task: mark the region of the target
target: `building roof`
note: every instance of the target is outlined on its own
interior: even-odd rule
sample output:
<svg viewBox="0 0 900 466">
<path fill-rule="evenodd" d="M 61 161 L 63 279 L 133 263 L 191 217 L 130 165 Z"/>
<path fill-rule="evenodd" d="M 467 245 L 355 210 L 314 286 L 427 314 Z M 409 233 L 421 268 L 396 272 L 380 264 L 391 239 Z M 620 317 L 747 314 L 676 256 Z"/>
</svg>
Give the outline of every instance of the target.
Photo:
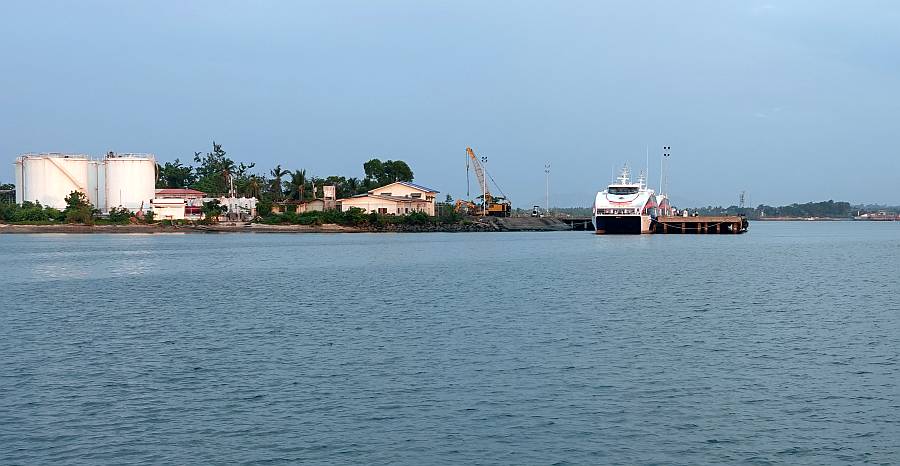
<svg viewBox="0 0 900 466">
<path fill-rule="evenodd" d="M 398 196 L 389 196 L 377 194 L 367 193 L 355 195 L 349 198 L 339 199 L 339 201 L 369 197 L 397 202 L 403 202 L 407 203 L 418 202 L 430 202 L 426 200 L 419 198 L 413 198 Z"/>
<path fill-rule="evenodd" d="M 395 184 L 400 184 L 408 187 L 426 192 L 439 193 L 439 191 L 424 186 L 409 182 L 401 181 L 396 181 L 398 182 L 391 183 L 387 185 L 376 188 L 374 189 L 382 189 Z"/>
<path fill-rule="evenodd" d="M 191 195 L 201 197 L 205 197 L 206 193 L 197 190 L 186 188 L 164 188 L 155 190 L 156 195 L 183 196 Z"/>
<path fill-rule="evenodd" d="M 326 202 L 326 200 L 321 198 L 315 198 L 317 199 L 301 200 L 303 201 L 297 200 L 292 200 L 294 199 L 289 200 L 277 201 L 274 202 L 275 205 L 297 205 L 308 204 L 314 202 Z"/>
</svg>

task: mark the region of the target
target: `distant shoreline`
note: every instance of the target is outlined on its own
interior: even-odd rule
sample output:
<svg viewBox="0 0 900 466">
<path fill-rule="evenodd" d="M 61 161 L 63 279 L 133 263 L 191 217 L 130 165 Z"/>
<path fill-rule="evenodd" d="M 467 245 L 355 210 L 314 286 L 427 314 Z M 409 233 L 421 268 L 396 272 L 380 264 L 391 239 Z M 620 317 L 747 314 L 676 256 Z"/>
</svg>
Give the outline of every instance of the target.
<svg viewBox="0 0 900 466">
<path fill-rule="evenodd" d="M 447 232 L 472 232 L 511 231 L 479 224 L 467 225 L 462 224 L 440 225 L 392 225 L 377 228 L 344 226 L 335 224 L 311 225 L 269 225 L 256 223 L 250 224 L 232 224 L 200 225 L 183 225 L 179 226 L 155 224 L 109 225 L 57 224 L 30 225 L 26 224 L 0 224 L 0 234 L 160 234 L 189 233 L 193 234 L 212 233 L 402 233 Z"/>
<path fill-rule="evenodd" d="M 155 224 L 151 225 L 140 224 L 134 225 L 93 225 L 71 224 L 38 225 L 0 224 L 0 234 L 35 234 L 48 233 L 81 234 L 109 233 L 116 234 L 160 234 L 183 233 L 231 233 L 235 232 L 258 233 L 350 233 L 365 232 L 361 229 L 336 225 L 306 226 L 302 225 L 263 225 L 259 224 L 245 225 L 227 225 L 167 226 Z"/>
</svg>

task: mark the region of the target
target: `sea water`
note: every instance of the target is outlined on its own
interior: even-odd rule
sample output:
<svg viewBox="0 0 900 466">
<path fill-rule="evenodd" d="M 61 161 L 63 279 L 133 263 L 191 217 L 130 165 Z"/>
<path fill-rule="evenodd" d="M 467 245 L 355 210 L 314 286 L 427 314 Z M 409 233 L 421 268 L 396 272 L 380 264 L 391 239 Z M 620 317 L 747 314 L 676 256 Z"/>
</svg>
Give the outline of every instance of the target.
<svg viewBox="0 0 900 466">
<path fill-rule="evenodd" d="M 163 464 L 256 463 L 403 464 L 684 464 L 738 462 L 765 464 L 900 463 L 900 222 L 754 223 L 746 235 L 595 236 L 589 232 L 373 234 L 0 235 L 0 464 L 97 463 Z"/>
</svg>

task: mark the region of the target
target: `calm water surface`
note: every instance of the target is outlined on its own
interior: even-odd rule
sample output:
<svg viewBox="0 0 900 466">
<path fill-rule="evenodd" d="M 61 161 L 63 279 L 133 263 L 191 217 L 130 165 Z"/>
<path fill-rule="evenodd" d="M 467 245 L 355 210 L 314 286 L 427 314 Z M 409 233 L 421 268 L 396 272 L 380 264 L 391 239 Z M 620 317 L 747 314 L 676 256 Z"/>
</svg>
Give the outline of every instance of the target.
<svg viewBox="0 0 900 466">
<path fill-rule="evenodd" d="M 599 237 L 587 233 L 271 235 L 0 235 L 0 464 L 95 463 L 170 464 L 208 463 L 453 464 L 686 464 L 731 462 L 769 464 L 900 463 L 900 223 L 769 223 L 755 222 L 748 235 Z"/>
</svg>

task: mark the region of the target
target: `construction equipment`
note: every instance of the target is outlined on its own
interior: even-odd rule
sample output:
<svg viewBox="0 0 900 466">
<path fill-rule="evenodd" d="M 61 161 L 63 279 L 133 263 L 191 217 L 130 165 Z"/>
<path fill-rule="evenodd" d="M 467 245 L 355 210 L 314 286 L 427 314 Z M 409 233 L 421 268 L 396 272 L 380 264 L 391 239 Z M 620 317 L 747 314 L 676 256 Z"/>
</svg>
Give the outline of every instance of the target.
<svg viewBox="0 0 900 466">
<path fill-rule="evenodd" d="M 482 195 L 478 198 L 482 200 L 480 204 L 470 201 L 457 201 L 455 208 L 457 212 L 469 215 L 481 215 L 507 217 L 511 215 L 511 202 L 504 196 L 494 196 L 491 192 L 486 177 L 491 177 L 486 172 L 471 148 L 467 146 L 466 150 L 467 156 L 467 173 L 470 164 L 475 172 Z"/>
</svg>

